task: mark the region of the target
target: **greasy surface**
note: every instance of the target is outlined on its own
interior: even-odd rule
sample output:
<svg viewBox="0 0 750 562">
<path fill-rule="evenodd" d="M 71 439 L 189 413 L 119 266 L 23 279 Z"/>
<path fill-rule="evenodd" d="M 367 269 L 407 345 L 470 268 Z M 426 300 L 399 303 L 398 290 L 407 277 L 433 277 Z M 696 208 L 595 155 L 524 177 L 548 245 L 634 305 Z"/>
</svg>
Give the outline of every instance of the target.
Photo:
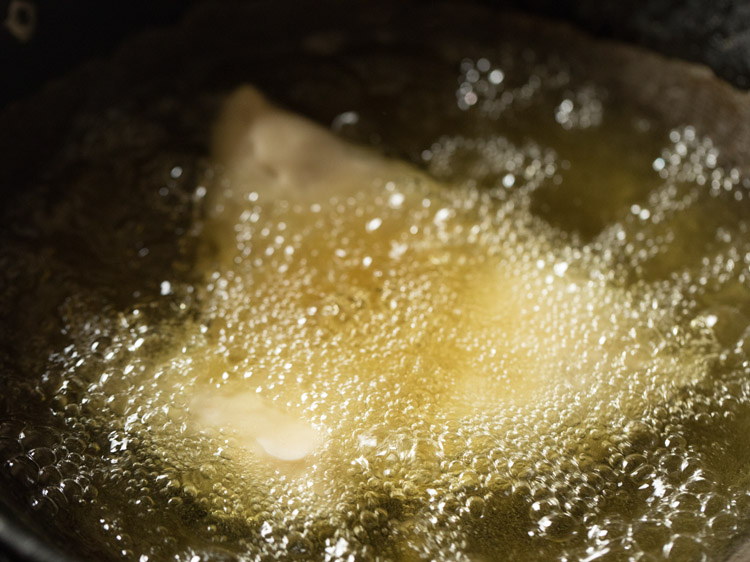
<svg viewBox="0 0 750 562">
<path fill-rule="evenodd" d="M 298 559 L 341 560 L 580 560 L 725 559 L 748 526 L 748 270 L 750 249 L 743 121 L 716 118 L 746 111 L 740 99 L 712 85 L 701 73 L 675 74 L 675 65 L 607 46 L 575 50 L 586 42 L 518 20 L 506 29 L 536 29 L 538 53 L 523 46 L 528 35 L 498 34 L 492 19 L 443 8 L 432 13 L 431 39 L 418 37 L 411 13 L 392 21 L 393 36 L 369 34 L 346 14 L 355 39 L 332 33 L 244 34 L 248 52 L 228 45 L 224 28 L 200 44 L 158 41 L 149 82 L 136 47 L 120 56 L 138 87 L 117 90 L 127 75 L 103 82 L 69 131 L 66 149 L 49 157 L 33 187 L 3 208 L 2 283 L 3 337 L 0 442 L 2 490 L 62 546 L 87 559 L 170 560 Z M 230 89 L 254 81 L 276 99 L 316 118 L 359 147 L 253 97 L 234 137 L 209 163 L 211 128 Z M 228 3 L 194 22 L 240 23 L 243 8 Z M 318 169 L 315 191 L 299 192 L 299 168 Z M 212 85 L 199 56 L 210 58 L 226 82 Z M 257 148 L 280 146 L 270 154 L 231 149 L 249 137 Z M 700 97 L 717 115 L 686 113 Z M 310 145 L 328 156 L 329 166 L 309 157 Z M 194 55 L 193 64 L 174 64 L 182 51 Z M 286 142 L 303 129 L 307 144 Z M 564 38 L 570 61 L 555 47 Z"/>
</svg>

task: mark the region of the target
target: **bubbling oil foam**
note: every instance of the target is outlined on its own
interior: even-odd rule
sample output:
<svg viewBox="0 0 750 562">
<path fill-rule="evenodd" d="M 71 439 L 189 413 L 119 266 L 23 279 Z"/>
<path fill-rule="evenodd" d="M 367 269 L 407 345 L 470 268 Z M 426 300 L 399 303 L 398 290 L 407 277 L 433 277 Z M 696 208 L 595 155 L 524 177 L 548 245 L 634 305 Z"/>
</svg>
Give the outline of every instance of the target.
<svg viewBox="0 0 750 562">
<path fill-rule="evenodd" d="M 718 348 L 712 329 L 701 322 L 684 323 L 673 288 L 619 283 L 597 244 L 574 248 L 528 210 L 539 178 L 557 173 L 554 153 L 540 166 L 537 147 L 521 149 L 502 139 L 445 139 L 431 146 L 431 162 L 437 175 L 458 144 L 486 159 L 488 148 L 503 143 L 492 165 L 516 161 L 526 174 L 509 186 L 503 168 L 496 187 L 480 189 L 469 183 L 441 186 L 420 172 L 368 153 L 354 177 L 329 158 L 313 194 L 296 185 L 280 193 L 275 183 L 282 173 L 294 178 L 295 170 L 263 168 L 266 180 L 239 184 L 230 160 L 213 182 L 203 234 L 213 248 L 201 267 L 208 267 L 199 313 L 161 354 L 136 368 L 125 366 L 128 401 L 139 414 L 124 415 L 123 436 L 109 436 L 112 450 L 134 435 L 148 442 L 166 465 L 185 467 L 171 499 L 199 502 L 218 537 L 232 536 L 250 555 L 321 557 L 492 558 L 499 547 L 520 557 L 567 547 L 603 554 L 632 539 L 614 534 L 619 508 L 631 510 L 621 524 L 632 526 L 644 550 L 704 548 L 679 534 L 681 522 L 661 521 L 647 506 L 671 493 L 687 501 L 693 481 L 711 493 L 716 485 L 697 467 L 674 488 L 658 463 L 678 436 L 669 436 L 662 453 L 654 453 L 666 422 L 654 409 L 671 407 L 708 380 Z M 307 122 L 310 146 L 337 147 L 341 141 Z M 251 168 L 266 139 L 251 120 L 246 124 L 257 149 L 240 157 Z M 296 141 L 287 149 L 285 165 L 294 167 Z M 299 119 L 266 106 L 282 123 Z M 345 170 L 358 155 L 343 150 Z"/>
<path fill-rule="evenodd" d="M 175 153 L 137 165 L 142 130 L 128 117 L 100 127 L 119 158 L 122 144 L 134 144 L 125 160 L 157 194 L 149 206 L 161 205 L 180 242 L 200 240 L 199 257 L 171 265 L 157 223 L 126 214 L 127 200 L 100 216 L 131 227 L 121 243 L 146 279 L 131 279 L 109 264 L 106 220 L 75 206 L 100 195 L 100 182 L 125 175 L 122 169 L 81 178 L 68 215 L 42 214 L 44 236 L 58 238 L 70 216 L 95 241 L 89 268 L 108 283 L 126 286 L 128 298 L 120 301 L 53 263 L 23 257 L 23 245 L 2 251 L 5 265 L 25 264 L 29 281 L 64 270 L 64 303 L 50 312 L 43 298 L 27 307 L 46 340 L 33 349 L 55 352 L 17 367 L 42 373 L 37 383 L 20 376 L 8 381 L 0 438 L 4 478 L 25 491 L 37 516 L 59 526 L 72 519 L 82 547 L 102 558 L 153 560 L 590 560 L 720 560 L 747 526 L 750 324 L 747 183 L 739 170 L 721 166 L 719 149 L 689 126 L 671 131 L 652 155 L 644 188 L 625 172 L 613 187 L 606 216 L 588 217 L 586 237 L 575 231 L 578 215 L 551 205 L 550 193 L 592 193 L 616 173 L 587 161 L 597 179 L 581 188 L 567 185 L 581 160 L 568 161 L 564 149 L 483 130 L 430 138 L 421 148 L 421 169 L 343 143 L 310 123 L 267 106 L 265 112 L 315 142 L 300 149 L 280 140 L 281 163 L 262 159 L 262 149 L 282 128 L 259 129 L 240 119 L 256 147 L 242 166 L 227 160 L 204 169 L 195 156 Z M 604 126 L 609 110 L 602 92 L 589 84 L 576 89 L 558 72 L 538 66 L 525 78 L 489 55 L 461 61 L 457 89 L 447 97 L 466 118 L 496 119 L 527 106 L 550 117 L 535 139 L 555 126 L 572 135 Z M 318 169 L 316 190 L 300 191 L 299 161 Z M 106 160 L 108 147 L 93 134 L 83 152 Z M 44 312 L 60 318 L 63 336 L 41 321 Z M 610 137 L 579 137 L 585 153 Z M 122 139 L 123 122 L 137 129 Z M 328 155 L 319 162 L 309 145 Z M 21 401 L 38 406 L 20 413 Z"/>
</svg>

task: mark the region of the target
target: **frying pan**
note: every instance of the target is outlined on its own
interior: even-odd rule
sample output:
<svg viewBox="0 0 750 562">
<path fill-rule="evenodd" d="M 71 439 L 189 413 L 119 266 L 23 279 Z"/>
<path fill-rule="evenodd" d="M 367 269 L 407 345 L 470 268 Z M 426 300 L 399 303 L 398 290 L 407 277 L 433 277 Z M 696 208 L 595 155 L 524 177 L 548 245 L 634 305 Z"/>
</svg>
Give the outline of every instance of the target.
<svg viewBox="0 0 750 562">
<path fill-rule="evenodd" d="M 10 112 L 23 107 L 23 101 L 36 95 L 53 80 L 91 60 L 109 56 L 123 40 L 147 30 L 176 23 L 197 0 L 138 0 L 125 3 L 108 3 L 92 0 L 0 0 L 0 109 Z M 732 87 L 741 90 L 750 88 L 750 0 L 712 2 L 663 0 L 631 0 L 604 2 L 593 0 L 528 0 L 485 1 L 497 10 L 524 11 L 537 16 L 565 21 L 593 35 L 640 45 L 666 55 L 704 64 Z M 36 561 L 41 562 L 64 562 L 71 559 L 49 544 L 34 522 L 14 510 L 0 498 L 0 562 Z M 56 145 L 62 141 L 66 119 L 56 119 L 57 125 L 32 141 L 20 131 L 0 131 L 0 151 L 6 154 L 14 150 Z M 24 171 L 9 169 L 1 175 L 0 191 L 13 190 L 13 178 Z M 750 546 L 738 544 L 732 562 L 750 559 Z M 741 138 L 739 145 L 748 146 L 747 139 Z M 358 9 L 366 9 L 366 3 L 360 3 Z"/>
</svg>

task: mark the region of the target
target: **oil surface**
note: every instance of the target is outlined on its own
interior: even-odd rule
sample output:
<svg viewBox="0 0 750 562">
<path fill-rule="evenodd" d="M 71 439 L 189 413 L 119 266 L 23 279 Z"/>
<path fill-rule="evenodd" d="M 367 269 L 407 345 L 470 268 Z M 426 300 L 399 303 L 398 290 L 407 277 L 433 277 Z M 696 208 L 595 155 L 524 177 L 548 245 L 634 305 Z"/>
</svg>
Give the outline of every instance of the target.
<svg viewBox="0 0 750 562">
<path fill-rule="evenodd" d="M 0 412 L 0 454 L 4 490 L 69 550 L 87 558 L 140 560 L 723 560 L 747 530 L 750 511 L 750 357 L 750 248 L 748 182 L 704 133 L 687 121 L 675 129 L 595 80 L 596 72 L 512 40 L 436 36 L 417 51 L 397 24 L 393 35 L 352 44 L 333 32 L 302 35 L 295 61 L 280 38 L 247 69 L 248 53 L 224 46 L 209 54 L 232 78 L 228 84 L 187 76 L 175 92 L 156 79 L 81 113 L 37 186 L 4 210 L 0 310 L 4 312 Z M 292 181 L 291 191 L 272 189 L 279 177 L 304 178 L 293 166 L 310 151 L 286 147 L 292 163 L 253 177 L 256 185 L 210 158 L 210 130 L 230 89 L 251 81 L 334 132 L 312 125 L 317 148 L 353 142 L 372 145 L 355 180 L 339 181 L 361 149 L 327 160 L 314 191 Z M 238 19 L 242 9 L 227 3 L 213 17 Z M 175 51 L 191 52 L 175 33 Z M 458 25 L 446 10 L 444 27 Z"/>
</svg>

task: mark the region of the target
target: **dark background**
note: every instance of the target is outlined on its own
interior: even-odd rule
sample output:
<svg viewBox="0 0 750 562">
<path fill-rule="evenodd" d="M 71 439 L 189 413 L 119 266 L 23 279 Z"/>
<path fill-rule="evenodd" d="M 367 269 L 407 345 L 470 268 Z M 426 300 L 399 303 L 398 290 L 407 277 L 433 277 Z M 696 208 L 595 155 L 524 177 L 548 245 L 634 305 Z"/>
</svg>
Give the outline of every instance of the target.
<svg viewBox="0 0 750 562">
<path fill-rule="evenodd" d="M 139 29 L 162 26 L 176 22 L 189 7 L 200 0 L 131 0 L 127 2 L 107 2 L 99 0 L 0 0 L 0 109 L 12 101 L 36 91 L 48 79 L 60 76 L 83 60 L 112 52 L 123 37 Z M 667 54 L 706 64 L 719 76 L 742 89 L 750 89 L 750 0 L 484 0 L 480 1 L 568 21 L 595 35 L 620 39 L 642 45 Z M 18 30 L 19 23 L 31 35 L 23 41 Z M 14 34 L 8 26 L 9 19 L 16 23 Z"/>
</svg>

